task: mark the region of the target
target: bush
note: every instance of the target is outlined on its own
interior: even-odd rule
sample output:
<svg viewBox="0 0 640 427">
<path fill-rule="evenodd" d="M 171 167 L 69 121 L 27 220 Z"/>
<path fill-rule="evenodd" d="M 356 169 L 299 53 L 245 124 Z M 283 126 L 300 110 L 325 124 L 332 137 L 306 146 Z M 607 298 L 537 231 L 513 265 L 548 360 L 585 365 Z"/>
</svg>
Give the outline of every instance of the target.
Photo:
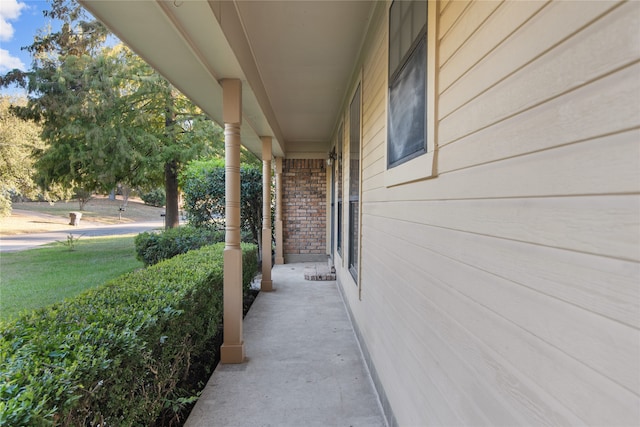
<svg viewBox="0 0 640 427">
<path fill-rule="evenodd" d="M 184 196 L 184 208 L 187 213 L 189 223 L 197 227 L 219 227 L 224 224 L 225 206 L 225 166 L 224 161 L 217 159 L 211 160 L 202 160 L 190 162 L 180 176 L 180 181 Z M 260 243 L 260 236 L 262 225 L 262 206 L 263 202 L 262 187 L 262 170 L 258 167 L 250 165 L 242 164 L 240 168 L 241 182 L 241 223 L 242 229 L 250 232 L 252 242 Z"/>
<path fill-rule="evenodd" d="M 156 188 L 147 192 L 141 192 L 140 197 L 143 201 L 145 205 L 157 207 L 161 207 L 165 206 L 166 202 L 166 195 L 164 189 L 160 188 Z"/>
<path fill-rule="evenodd" d="M 0 217 L 3 217 L 10 216 L 12 212 L 12 204 L 10 198 L 5 196 L 4 194 L 0 193 Z"/>
<path fill-rule="evenodd" d="M 117 426 L 154 425 L 170 419 L 186 404 L 194 400 L 197 391 L 188 385 L 187 379 L 196 362 L 212 358 L 212 339 L 219 331 L 222 317 L 223 246 L 219 244 L 188 253 L 121 277 L 72 299 L 26 314 L 7 324 L 0 325 L 0 425 L 60 425 L 65 426 L 104 425 Z M 256 265 L 247 262 L 243 268 L 245 288 L 256 273 Z M 245 258 L 256 258 L 256 246 L 244 245 Z"/>
<path fill-rule="evenodd" d="M 137 259 L 143 262 L 146 266 L 155 264 L 163 260 L 168 259 L 193 249 L 197 249 L 207 245 L 224 241 L 224 232 L 205 228 L 197 228 L 190 226 L 182 226 L 159 232 L 145 232 L 136 236 L 134 240 Z"/>
<path fill-rule="evenodd" d="M 75 194 L 74 195 L 75 199 L 79 202 L 79 210 L 83 212 L 87 203 L 94 197 L 94 193 L 92 191 L 79 187 L 74 189 Z"/>
</svg>

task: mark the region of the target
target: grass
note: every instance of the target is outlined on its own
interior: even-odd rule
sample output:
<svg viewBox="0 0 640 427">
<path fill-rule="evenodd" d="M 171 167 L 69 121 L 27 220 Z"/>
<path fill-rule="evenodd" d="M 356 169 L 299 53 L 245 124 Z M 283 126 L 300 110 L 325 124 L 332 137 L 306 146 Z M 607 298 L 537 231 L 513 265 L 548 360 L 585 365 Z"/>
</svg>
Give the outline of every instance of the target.
<svg viewBox="0 0 640 427">
<path fill-rule="evenodd" d="M 60 243 L 36 249 L 13 253 L 0 254 L 0 320 L 8 320 L 23 310 L 29 310 L 51 304 L 76 295 L 87 289 L 100 285 L 107 281 L 120 275 L 141 267 L 142 263 L 135 259 L 133 236 L 120 236 L 104 238 L 81 238 L 75 245 L 75 250 L 71 251 L 68 247 Z"/>
</svg>

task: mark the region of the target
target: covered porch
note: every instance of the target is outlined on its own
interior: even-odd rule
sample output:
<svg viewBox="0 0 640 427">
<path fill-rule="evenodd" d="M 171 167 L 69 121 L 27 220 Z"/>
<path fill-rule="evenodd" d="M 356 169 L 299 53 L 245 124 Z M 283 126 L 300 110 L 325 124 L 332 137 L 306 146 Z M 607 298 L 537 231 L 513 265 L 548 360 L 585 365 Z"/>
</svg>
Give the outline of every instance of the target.
<svg viewBox="0 0 640 427">
<path fill-rule="evenodd" d="M 221 355 L 222 363 L 240 364 L 255 356 L 246 350 L 241 314 L 242 310 L 240 231 L 240 145 L 244 146 L 263 161 L 264 206 L 262 240 L 263 248 L 272 248 L 271 235 L 275 235 L 275 264 L 323 259 L 332 252 L 332 213 L 329 192 L 333 170 L 326 165 L 336 132 L 342 128 L 341 118 L 356 71 L 361 65 L 357 63 L 373 15 L 382 3 L 372 1 L 314 2 L 182 1 L 117 2 L 106 0 L 81 0 L 82 5 L 196 104 L 225 130 L 226 174 L 226 245 L 224 267 L 224 342 Z M 276 286 L 270 275 L 272 258 L 264 256 L 262 290 L 270 291 Z M 270 191 L 272 173 L 275 174 L 275 230 L 271 230 Z"/>
<path fill-rule="evenodd" d="M 203 397 L 193 416 L 238 401 L 232 416 L 214 424 L 242 424 L 251 417 L 253 424 L 331 425 L 350 416 L 350 425 L 377 423 L 360 417 L 365 407 L 370 415 L 376 397 L 355 403 L 344 382 L 364 374 L 358 364 L 344 370 L 341 348 L 331 326 L 335 309 L 344 307 L 332 282 L 304 282 L 302 270 L 295 288 L 278 278 L 306 255 L 334 255 L 339 288 L 348 306 L 389 425 L 640 425 L 638 254 L 638 180 L 639 6 L 637 2 L 401 1 L 336 1 L 154 0 L 146 1 L 80 0 L 92 13 L 226 130 L 228 194 L 223 365 L 210 384 L 227 392 Z M 276 164 L 276 269 L 264 267 L 263 292 L 243 331 L 239 263 L 239 152 L 241 144 L 262 159 L 266 176 Z M 312 332 L 309 319 L 319 315 L 319 329 Z M 270 237 L 268 211 L 263 236 Z M 311 224 L 324 224 L 304 236 Z M 293 246 L 313 242 L 320 248 Z M 291 306 L 285 301 L 300 289 Z M 286 223 L 297 214 L 300 223 Z M 307 194 L 319 203 L 311 207 Z"/>
<path fill-rule="evenodd" d="M 272 276 L 276 292 L 261 292 L 245 318 L 244 327 L 245 345 L 248 356 L 246 363 L 240 365 L 228 364 L 217 367 L 187 421 L 186 426 L 318 426 L 341 425 L 374 427 L 386 425 L 378 399 L 355 336 L 347 310 L 335 281 L 305 281 L 305 268 L 315 265 L 306 262 L 274 266 Z"/>
</svg>

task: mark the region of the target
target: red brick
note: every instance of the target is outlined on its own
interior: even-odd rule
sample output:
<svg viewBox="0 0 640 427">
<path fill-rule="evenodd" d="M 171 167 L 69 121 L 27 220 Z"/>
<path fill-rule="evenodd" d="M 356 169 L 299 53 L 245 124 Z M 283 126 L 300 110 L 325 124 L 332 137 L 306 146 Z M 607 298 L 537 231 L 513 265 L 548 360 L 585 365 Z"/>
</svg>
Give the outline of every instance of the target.
<svg viewBox="0 0 640 427">
<path fill-rule="evenodd" d="M 326 174 L 325 163 L 323 159 L 284 159 L 283 164 L 283 229 L 285 253 L 294 254 L 325 254 L 325 234 L 326 220 L 325 216 L 326 198 Z"/>
</svg>

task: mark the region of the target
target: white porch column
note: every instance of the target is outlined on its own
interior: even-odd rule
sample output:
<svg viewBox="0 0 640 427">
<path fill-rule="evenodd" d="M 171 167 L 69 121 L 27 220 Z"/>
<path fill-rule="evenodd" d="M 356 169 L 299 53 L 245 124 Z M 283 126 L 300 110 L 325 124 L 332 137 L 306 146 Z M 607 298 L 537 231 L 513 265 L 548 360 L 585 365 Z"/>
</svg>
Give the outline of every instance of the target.
<svg viewBox="0 0 640 427">
<path fill-rule="evenodd" d="M 273 285 L 271 273 L 272 265 L 271 251 L 272 245 L 271 210 L 271 169 L 272 147 L 272 137 L 262 137 L 263 183 L 263 212 L 262 235 L 262 272 L 261 291 L 273 291 Z"/>
<path fill-rule="evenodd" d="M 226 225 L 224 259 L 224 295 L 223 299 L 224 335 L 224 342 L 221 348 L 221 362 L 228 364 L 243 363 L 245 358 L 242 328 L 243 300 L 242 277 L 242 251 L 240 245 L 240 146 L 241 142 L 240 131 L 242 114 L 241 91 L 241 81 L 236 79 L 226 79 L 221 81 L 223 89 L 223 119 L 225 123 L 225 211 Z"/>
<path fill-rule="evenodd" d="M 275 264 L 277 265 L 284 264 L 283 247 L 283 229 L 282 206 L 282 176 L 283 168 L 282 164 L 283 160 L 282 157 L 275 157 L 275 180 L 276 192 L 275 215 L 275 237 L 276 245 Z"/>
</svg>

